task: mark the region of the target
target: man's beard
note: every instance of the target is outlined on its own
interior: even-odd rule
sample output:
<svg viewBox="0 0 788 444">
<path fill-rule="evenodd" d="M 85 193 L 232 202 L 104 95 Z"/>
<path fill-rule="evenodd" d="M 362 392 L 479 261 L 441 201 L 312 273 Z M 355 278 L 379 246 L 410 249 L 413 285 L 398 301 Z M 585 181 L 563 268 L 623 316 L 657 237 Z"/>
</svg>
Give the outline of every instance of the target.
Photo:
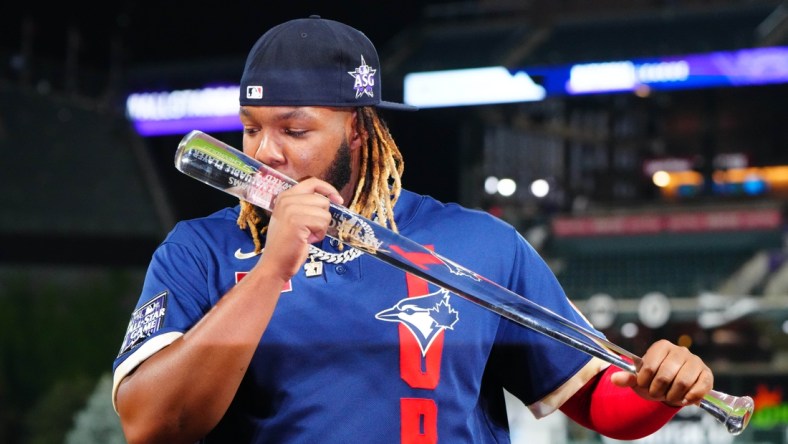
<svg viewBox="0 0 788 444">
<path fill-rule="evenodd" d="M 347 138 L 344 138 L 339 147 L 334 159 L 322 175 L 324 180 L 333 186 L 340 192 L 351 180 L 351 157 L 349 144 Z"/>
<path fill-rule="evenodd" d="M 326 169 L 322 175 L 323 180 L 335 187 L 339 192 L 350 182 L 352 174 L 350 148 L 347 138 L 344 138 L 339 147 L 333 161 Z M 260 218 L 266 225 L 270 216 L 269 212 L 255 205 L 254 209 Z"/>
</svg>

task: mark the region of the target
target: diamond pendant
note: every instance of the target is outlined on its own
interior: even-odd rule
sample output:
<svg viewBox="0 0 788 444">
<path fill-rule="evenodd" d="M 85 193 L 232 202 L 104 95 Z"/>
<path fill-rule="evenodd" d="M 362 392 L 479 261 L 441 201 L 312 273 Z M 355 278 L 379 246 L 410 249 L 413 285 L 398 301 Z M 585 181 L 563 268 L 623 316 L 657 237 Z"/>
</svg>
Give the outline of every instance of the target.
<svg viewBox="0 0 788 444">
<path fill-rule="evenodd" d="M 310 258 L 310 261 L 306 262 L 304 266 L 305 275 L 308 277 L 314 277 L 322 275 L 323 271 L 323 261 L 315 261 L 314 258 Z"/>
</svg>

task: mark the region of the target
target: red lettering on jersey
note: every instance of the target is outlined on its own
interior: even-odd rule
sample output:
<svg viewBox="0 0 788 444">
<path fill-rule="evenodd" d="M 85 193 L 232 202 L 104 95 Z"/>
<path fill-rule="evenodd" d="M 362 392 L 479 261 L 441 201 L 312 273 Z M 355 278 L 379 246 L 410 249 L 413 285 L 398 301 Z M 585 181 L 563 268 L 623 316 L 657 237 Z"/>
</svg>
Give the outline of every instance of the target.
<svg viewBox="0 0 788 444">
<path fill-rule="evenodd" d="M 440 368 L 444 338 L 444 332 L 440 333 L 435 339 L 428 350 L 426 356 L 422 354 L 420 344 L 406 326 L 400 323 L 399 327 L 400 353 L 400 369 L 401 377 L 411 388 L 430 389 L 435 389 L 439 383 L 440 375 Z M 411 274 L 405 274 L 409 297 L 425 295 L 429 292 L 428 286 L 426 281 Z"/>
<path fill-rule="evenodd" d="M 400 352 L 400 367 L 401 377 L 411 388 L 430 389 L 435 389 L 439 383 L 440 377 L 440 368 L 444 338 L 443 331 L 435 338 L 427 352 L 426 356 L 422 355 L 421 348 L 418 342 L 413 335 L 404 325 L 399 325 Z"/>
<path fill-rule="evenodd" d="M 420 252 L 406 252 L 399 247 L 395 245 L 391 245 L 391 249 L 411 262 L 416 265 L 423 269 L 427 269 L 426 264 L 445 264 L 442 260 L 435 256 L 431 254 Z M 426 248 L 431 249 L 430 246 Z"/>
<path fill-rule="evenodd" d="M 289 280 L 283 285 L 282 292 L 288 292 L 292 290 L 292 280 Z M 235 274 L 235 278 L 236 284 L 244 277 L 249 273 L 247 272 L 236 272 Z"/>
<path fill-rule="evenodd" d="M 437 406 L 434 400 L 417 398 L 401 398 L 401 443 L 406 444 L 433 444 L 438 442 L 437 423 Z"/>
<path fill-rule="evenodd" d="M 422 355 L 421 348 L 415 336 L 401 323 L 399 327 L 400 355 L 400 376 L 411 388 L 434 390 L 440 381 L 440 370 L 445 331 L 441 331 L 427 351 L 426 355 Z M 409 444 L 428 444 L 437 442 L 437 406 L 434 400 L 419 398 L 401 398 L 401 442 Z M 421 296 L 429 293 L 428 282 L 412 274 L 406 273 L 406 281 L 409 297 Z M 421 253 L 406 253 L 397 247 L 391 246 L 400 254 L 417 263 L 442 263 L 432 255 Z"/>
<path fill-rule="evenodd" d="M 429 293 L 428 283 L 423 279 L 409 273 L 406 273 L 406 283 L 409 297 L 420 296 L 424 295 Z"/>
</svg>

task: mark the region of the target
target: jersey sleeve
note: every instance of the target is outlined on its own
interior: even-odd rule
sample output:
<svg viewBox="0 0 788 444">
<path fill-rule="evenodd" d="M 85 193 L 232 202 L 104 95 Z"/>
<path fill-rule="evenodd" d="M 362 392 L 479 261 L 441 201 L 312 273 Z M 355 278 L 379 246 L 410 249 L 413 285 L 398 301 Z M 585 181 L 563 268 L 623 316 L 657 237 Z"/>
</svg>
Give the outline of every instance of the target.
<svg viewBox="0 0 788 444">
<path fill-rule="evenodd" d="M 187 227 L 177 226 L 173 231 L 154 253 L 148 267 L 139 299 L 133 311 L 118 355 L 113 364 L 113 388 L 112 397 L 114 405 L 117 388 L 121 380 L 145 360 L 180 337 L 198 321 L 211 307 L 212 296 L 209 292 L 207 262 L 200 245 L 185 241 L 191 237 L 183 235 L 183 231 L 189 231 Z"/>
<path fill-rule="evenodd" d="M 608 363 L 564 344 L 553 338 L 504 318 L 498 331 L 488 370 L 495 373 L 506 389 L 525 403 L 536 417 L 542 417 L 558 409 L 563 403 L 597 374 L 608 367 Z M 512 274 L 508 285 L 510 289 L 556 314 L 601 336 L 567 297 L 555 275 L 540 255 L 520 234 L 515 232 Z"/>
</svg>

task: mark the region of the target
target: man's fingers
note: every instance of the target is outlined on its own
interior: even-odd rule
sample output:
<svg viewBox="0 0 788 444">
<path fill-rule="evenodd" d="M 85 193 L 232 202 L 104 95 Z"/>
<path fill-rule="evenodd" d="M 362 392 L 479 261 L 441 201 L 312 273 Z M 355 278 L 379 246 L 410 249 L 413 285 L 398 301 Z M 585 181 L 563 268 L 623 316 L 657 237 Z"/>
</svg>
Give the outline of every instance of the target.
<svg viewBox="0 0 788 444">
<path fill-rule="evenodd" d="M 659 396 L 653 396 L 659 388 L 653 384 L 661 384 L 656 380 L 657 376 L 660 371 L 664 361 L 668 358 L 671 348 L 664 346 L 659 340 L 648 349 L 642 358 L 637 373 L 637 385 L 646 389 L 651 396 L 656 398 Z"/>
<path fill-rule="evenodd" d="M 636 388 L 646 394 L 650 398 L 678 406 L 698 403 L 713 386 L 713 376 L 710 370 L 699 357 L 690 352 L 687 348 L 674 345 L 667 341 L 661 340 L 652 345 L 643 357 L 642 362 L 637 371 L 637 381 Z"/>
<path fill-rule="evenodd" d="M 692 356 L 681 369 L 676 377 L 676 381 L 671 389 L 667 394 L 666 398 L 668 402 L 675 404 L 679 403 L 683 405 L 699 403 L 713 386 L 713 375 L 711 371 L 699 358 Z"/>
<path fill-rule="evenodd" d="M 634 387 L 637 383 L 636 375 L 624 370 L 622 370 L 611 374 L 611 382 L 616 385 L 620 387 Z"/>
<path fill-rule="evenodd" d="M 314 193 L 328 198 L 333 203 L 343 205 L 344 200 L 335 187 L 328 183 L 319 179 L 313 178 L 307 178 L 300 181 L 296 186 L 292 187 L 298 192 L 305 193 Z"/>
<path fill-rule="evenodd" d="M 332 217 L 328 211 L 329 201 L 326 196 L 311 193 L 309 194 L 297 194 L 283 195 L 279 201 L 271 223 L 276 222 L 301 232 L 299 237 L 307 243 L 312 243 L 321 239 L 325 236 Z"/>
</svg>

